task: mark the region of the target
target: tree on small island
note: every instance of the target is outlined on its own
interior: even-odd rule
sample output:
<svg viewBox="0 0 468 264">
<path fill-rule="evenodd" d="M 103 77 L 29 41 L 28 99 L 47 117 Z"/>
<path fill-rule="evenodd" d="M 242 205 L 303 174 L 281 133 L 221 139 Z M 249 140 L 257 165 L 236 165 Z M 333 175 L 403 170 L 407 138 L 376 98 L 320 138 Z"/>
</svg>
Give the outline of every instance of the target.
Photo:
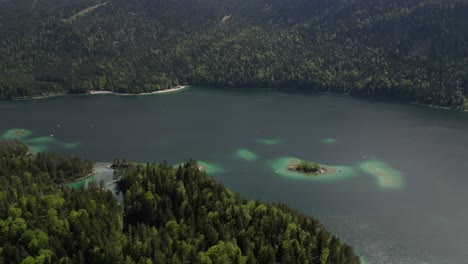
<svg viewBox="0 0 468 264">
<path fill-rule="evenodd" d="M 308 173 L 314 173 L 319 172 L 321 168 L 319 164 L 314 162 L 315 163 L 313 163 L 309 161 L 302 161 L 296 166 L 296 170 L 301 172 Z"/>
</svg>

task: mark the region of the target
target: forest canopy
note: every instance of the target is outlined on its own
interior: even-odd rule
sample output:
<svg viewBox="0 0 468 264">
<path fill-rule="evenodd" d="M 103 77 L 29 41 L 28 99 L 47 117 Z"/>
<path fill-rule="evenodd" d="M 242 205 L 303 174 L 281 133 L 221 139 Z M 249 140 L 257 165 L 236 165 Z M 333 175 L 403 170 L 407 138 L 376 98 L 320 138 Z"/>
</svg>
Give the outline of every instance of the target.
<svg viewBox="0 0 468 264">
<path fill-rule="evenodd" d="M 0 263 L 203 263 L 334 263 L 361 263 L 352 248 L 325 230 L 319 222 L 282 204 L 270 204 L 245 199 L 229 190 L 202 171 L 195 161 L 187 161 L 182 165 L 174 167 L 165 162 L 140 165 L 119 162 L 118 166 L 126 165 L 117 184 L 124 197 L 124 206 L 120 205 L 112 192 L 100 188 L 95 184 L 90 184 L 87 189 L 69 189 L 64 183 L 89 174 L 90 162 L 76 157 L 64 157 L 43 154 L 31 155 L 22 143 L 15 141 L 0 141 Z"/>
<path fill-rule="evenodd" d="M 36 1 L 30 0 L 0 0 L 0 98 L 11 98 L 67 92 L 84 93 L 90 90 L 108 90 L 133 93 L 150 92 L 181 84 L 205 85 L 231 87 L 273 87 L 285 89 L 303 89 L 320 92 L 327 91 L 363 96 L 390 98 L 461 109 L 468 109 L 468 32 L 465 27 L 468 23 L 468 2 L 463 0 L 371 0 L 367 1 L 353 0 L 200 0 L 161 1 L 157 0 L 122 0 L 110 1 L 81 0 L 77 1 L 57 0 Z"/>
</svg>

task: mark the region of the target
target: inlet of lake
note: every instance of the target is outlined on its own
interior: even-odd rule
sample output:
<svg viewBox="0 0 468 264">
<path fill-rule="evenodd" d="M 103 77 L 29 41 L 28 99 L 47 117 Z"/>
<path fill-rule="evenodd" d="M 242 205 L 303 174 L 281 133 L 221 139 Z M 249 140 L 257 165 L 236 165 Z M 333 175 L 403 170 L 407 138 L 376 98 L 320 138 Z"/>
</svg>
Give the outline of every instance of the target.
<svg viewBox="0 0 468 264">
<path fill-rule="evenodd" d="M 357 99 L 347 96 L 253 89 L 220 89 L 200 87 L 191 87 L 180 92 L 143 96 L 116 96 L 112 95 L 74 96 L 14 102 L 0 101 L 0 135 L 14 128 L 33 132 L 23 140 L 35 150 L 69 155 L 75 154 L 97 162 L 110 162 L 115 158 L 125 158 L 136 162 L 167 161 L 174 164 L 192 158 L 205 164 L 209 173 L 233 191 L 250 198 L 271 202 L 281 202 L 312 216 L 319 220 L 332 232 L 351 245 L 366 263 L 404 264 L 459 264 L 468 261 L 468 154 L 468 113 L 400 103 Z M 305 176 L 293 175 L 284 169 L 290 157 L 339 166 L 334 175 Z"/>
</svg>

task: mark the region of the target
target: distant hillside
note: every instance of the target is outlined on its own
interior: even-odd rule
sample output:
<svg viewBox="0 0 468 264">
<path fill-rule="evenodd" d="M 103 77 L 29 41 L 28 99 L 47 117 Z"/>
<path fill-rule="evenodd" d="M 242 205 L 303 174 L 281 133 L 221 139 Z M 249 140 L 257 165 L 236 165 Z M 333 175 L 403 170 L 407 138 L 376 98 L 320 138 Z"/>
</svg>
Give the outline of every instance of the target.
<svg viewBox="0 0 468 264">
<path fill-rule="evenodd" d="M 460 109 L 468 109 L 468 7 L 468 0 L 270 0 L 116 0 L 112 1 L 68 0 L 0 0 L 0 97 L 7 98 L 37 95 L 42 93 L 69 92 L 81 93 L 92 89 L 139 93 L 163 89 L 179 84 L 195 84 L 237 87 L 272 87 L 336 92 L 364 96 L 392 98 Z"/>
</svg>

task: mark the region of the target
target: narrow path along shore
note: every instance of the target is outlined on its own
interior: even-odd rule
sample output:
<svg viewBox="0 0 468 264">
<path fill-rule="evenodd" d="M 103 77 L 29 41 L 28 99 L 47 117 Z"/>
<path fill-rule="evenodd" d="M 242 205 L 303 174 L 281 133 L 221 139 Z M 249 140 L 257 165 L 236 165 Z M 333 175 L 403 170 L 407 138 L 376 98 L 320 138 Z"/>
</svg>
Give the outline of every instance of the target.
<svg viewBox="0 0 468 264">
<path fill-rule="evenodd" d="M 144 95 L 158 94 L 165 93 L 173 92 L 178 91 L 189 87 L 184 85 L 185 86 L 177 86 L 172 88 L 161 90 L 156 91 L 147 93 L 139 93 L 135 94 L 127 93 L 119 93 L 111 91 L 104 91 L 96 90 L 92 90 L 88 93 L 91 95 L 98 95 L 107 94 L 127 96 Z"/>
</svg>

